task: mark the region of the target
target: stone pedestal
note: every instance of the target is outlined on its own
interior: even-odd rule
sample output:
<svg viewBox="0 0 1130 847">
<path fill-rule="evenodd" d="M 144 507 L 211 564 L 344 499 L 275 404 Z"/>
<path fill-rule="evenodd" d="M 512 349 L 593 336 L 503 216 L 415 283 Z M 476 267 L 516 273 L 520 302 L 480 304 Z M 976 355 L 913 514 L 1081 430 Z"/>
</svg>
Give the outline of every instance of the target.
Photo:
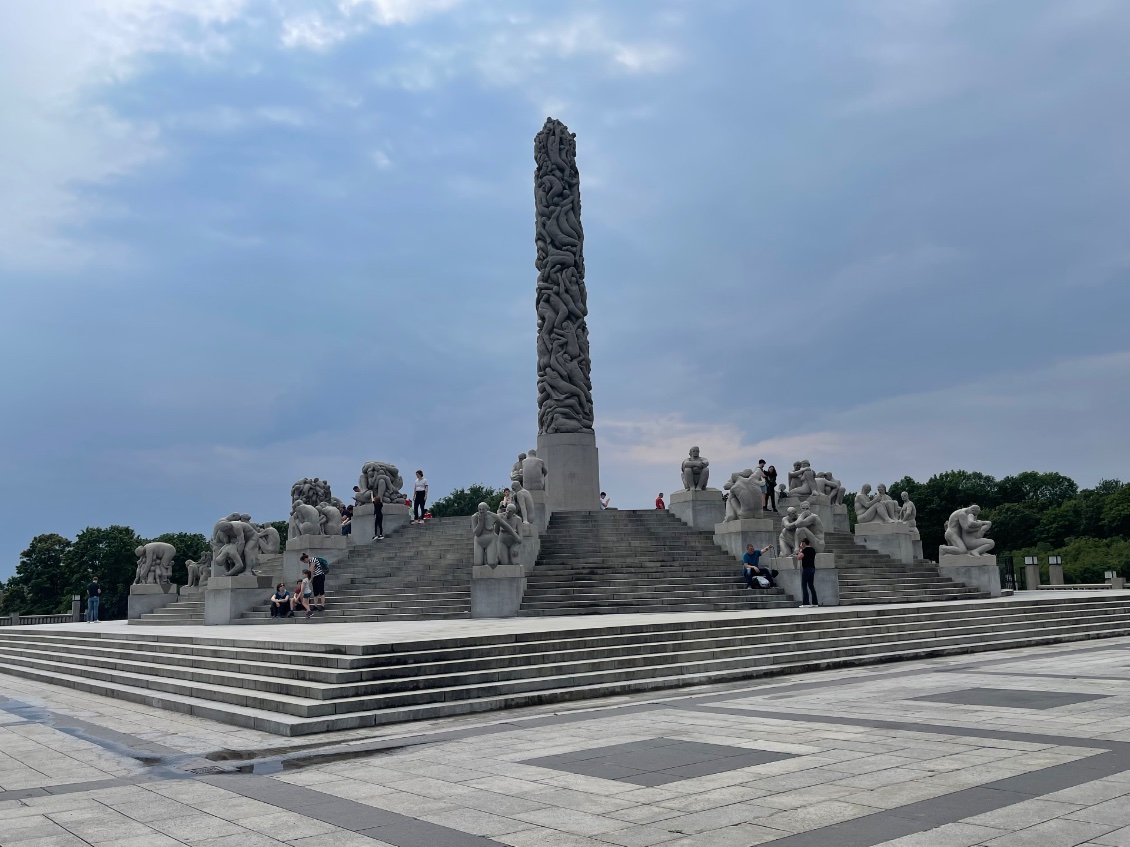
<svg viewBox="0 0 1130 847">
<path fill-rule="evenodd" d="M 915 561 L 922 561 L 925 559 L 923 551 L 922 543 L 920 534 L 917 528 L 911 528 L 911 540 Z"/>
<path fill-rule="evenodd" d="M 181 586 L 178 593 L 182 596 L 192 596 L 203 595 L 207 589 L 207 583 L 202 586 Z"/>
<path fill-rule="evenodd" d="M 485 565 L 475 565 L 472 570 L 471 591 L 471 618 L 508 618 L 517 616 L 526 586 L 525 570 L 522 564 L 517 565 L 501 565 L 493 567 Z"/>
<path fill-rule="evenodd" d="M 816 572 L 814 578 L 814 585 L 820 606 L 839 606 L 839 581 L 833 553 L 818 553 L 816 557 Z M 803 596 L 801 582 L 802 572 L 799 561 L 792 557 L 780 557 L 772 559 L 762 559 L 770 569 L 779 571 L 775 582 L 793 599 L 801 603 Z"/>
<path fill-rule="evenodd" d="M 136 584 L 131 586 L 127 603 L 128 619 L 132 620 L 139 618 L 143 615 L 173 603 L 178 599 L 177 585 L 170 583 L 163 584 Z"/>
<path fill-rule="evenodd" d="M 669 499 L 668 510 L 686 524 L 697 530 L 713 531 L 716 525 L 722 523 L 725 516 L 725 505 L 721 491 L 717 489 L 708 489 L 704 491 L 694 490 L 680 490 L 672 492 Z"/>
<path fill-rule="evenodd" d="M 855 541 L 870 549 L 888 556 L 905 565 L 912 565 L 915 559 L 910 525 L 900 523 L 866 522 L 868 523 L 857 523 L 854 532 Z"/>
<path fill-rule="evenodd" d="M 725 549 L 740 562 L 746 551 L 746 545 L 752 544 L 757 551 L 768 545 L 776 545 L 777 537 L 772 520 L 766 518 L 729 521 L 716 524 L 714 528 L 714 542 Z"/>
<path fill-rule="evenodd" d="M 1111 579 L 1107 579 L 1106 582 L 1114 590 L 1124 590 L 1126 582 L 1124 578 L 1117 576 Z"/>
<path fill-rule="evenodd" d="M 300 578 L 304 566 L 300 559 L 301 553 L 306 553 L 311 557 L 320 556 L 326 559 L 331 565 L 345 556 L 349 545 L 349 536 L 306 535 L 289 539 L 283 555 L 282 581 L 286 582 L 289 590 L 293 590 L 295 582 Z M 209 580 L 208 589 L 212 588 L 214 577 Z"/>
<path fill-rule="evenodd" d="M 993 597 L 1001 597 L 1001 582 L 996 557 L 992 555 L 956 555 L 939 553 L 939 571 L 940 575 L 965 584 L 971 588 L 989 593 Z M 1036 587 L 1030 583 L 1029 588 Z M 1035 580 L 1038 582 L 1038 572 Z"/>
<path fill-rule="evenodd" d="M 591 511 L 600 509 L 599 497 L 600 493 L 598 452 L 594 433 L 544 433 L 538 435 L 537 444 L 538 457 L 546 463 L 548 474 L 545 482 L 550 511 Z"/>
<path fill-rule="evenodd" d="M 205 603 L 204 613 L 205 625 L 228 625 L 240 617 L 242 613 L 256 606 L 266 607 L 273 588 L 271 576 L 256 576 L 246 573 L 232 577 L 213 577 L 209 579 L 204 595 Z"/>
<path fill-rule="evenodd" d="M 534 524 L 523 523 L 520 528 L 522 543 L 517 549 L 519 560 L 525 575 L 529 575 L 534 569 L 540 550 L 540 535 L 537 528 Z"/>
<path fill-rule="evenodd" d="M 850 521 L 848 515 L 848 510 L 846 504 L 834 504 L 831 506 L 833 518 L 831 527 L 832 531 L 837 532 L 847 533 L 851 532 Z"/>
<path fill-rule="evenodd" d="M 366 545 L 371 543 L 375 535 L 375 508 L 372 503 L 354 506 L 351 534 L 343 537 L 349 538 L 349 546 Z M 385 503 L 382 508 L 383 524 L 383 532 L 386 536 L 407 525 L 411 519 L 411 508 L 403 503 Z"/>
<path fill-rule="evenodd" d="M 1037 590 L 1040 585 L 1040 570 L 1038 565 L 1025 565 L 1025 580 L 1026 590 Z"/>
<path fill-rule="evenodd" d="M 534 504 L 533 524 L 537 526 L 539 532 L 545 532 L 552 514 L 547 491 L 543 489 L 541 490 L 533 490 L 528 492 L 533 500 Z"/>
<path fill-rule="evenodd" d="M 1064 585 L 1064 573 L 1062 565 L 1049 565 L 1049 581 L 1050 585 Z"/>
</svg>

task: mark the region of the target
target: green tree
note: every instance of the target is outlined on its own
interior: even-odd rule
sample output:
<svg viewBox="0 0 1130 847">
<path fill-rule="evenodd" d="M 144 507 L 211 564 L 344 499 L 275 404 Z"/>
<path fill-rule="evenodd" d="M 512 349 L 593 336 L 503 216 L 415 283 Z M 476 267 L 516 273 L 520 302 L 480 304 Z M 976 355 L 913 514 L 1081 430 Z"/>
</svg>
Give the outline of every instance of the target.
<svg viewBox="0 0 1130 847">
<path fill-rule="evenodd" d="M 1016 475 L 1003 477 L 997 485 L 997 495 L 1002 503 L 1026 504 L 1039 508 L 1058 505 L 1078 495 L 1078 485 L 1067 476 L 1054 472 L 1044 473 L 1033 471 L 1027 471 Z"/>
<path fill-rule="evenodd" d="M 106 620 L 126 616 L 129 588 L 135 577 L 137 566 L 136 548 L 144 542 L 130 527 L 115 525 L 104 528 L 89 527 L 80 532 L 73 543 L 65 553 L 63 559 L 69 582 L 65 605 L 69 608 L 70 594 L 85 586 L 93 577 L 97 577 L 102 590 L 99 617 Z"/>
<path fill-rule="evenodd" d="M 453 490 L 450 494 L 432 503 L 430 511 L 434 517 L 469 516 L 475 513 L 480 502 L 486 502 L 492 511 L 496 510 L 503 497 L 504 489 L 497 489 L 476 484 L 467 489 L 460 488 Z"/>
<path fill-rule="evenodd" d="M 16 573 L 6 585 L 2 612 L 9 614 L 14 612 L 26 614 L 49 614 L 69 611 L 71 604 L 71 591 L 70 578 L 63 560 L 72 544 L 68 539 L 56 534 L 43 534 L 32 538 L 28 548 L 21 553 Z"/>
<path fill-rule="evenodd" d="M 1130 484 L 1120 486 L 1120 487 L 1105 497 L 1102 509 L 1102 525 L 1106 535 L 1117 536 L 1130 536 Z"/>
<path fill-rule="evenodd" d="M 285 520 L 278 521 L 273 521 L 268 523 L 278 531 L 280 540 L 280 552 L 285 551 L 289 528 L 289 522 Z"/>
<path fill-rule="evenodd" d="M 1039 540 L 1037 533 L 1041 525 L 1041 515 L 1038 507 L 1030 502 L 1004 503 L 992 509 L 984 510 L 981 517 L 992 522 L 992 527 L 989 535 L 996 541 L 997 549 L 1006 550 L 1028 546 Z"/>
<path fill-rule="evenodd" d="M 185 563 L 188 558 L 198 562 L 203 553 L 211 548 L 207 539 L 202 533 L 175 532 L 162 534 L 150 540 L 172 544 L 176 549 L 171 578 L 172 583 L 183 585 L 187 583 L 187 571 Z"/>
</svg>

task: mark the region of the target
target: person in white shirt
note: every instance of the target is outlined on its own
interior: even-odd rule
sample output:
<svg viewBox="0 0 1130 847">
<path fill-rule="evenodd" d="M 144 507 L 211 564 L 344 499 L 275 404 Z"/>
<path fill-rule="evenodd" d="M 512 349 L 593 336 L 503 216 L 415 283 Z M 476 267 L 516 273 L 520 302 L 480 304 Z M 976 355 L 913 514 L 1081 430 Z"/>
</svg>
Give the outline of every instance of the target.
<svg viewBox="0 0 1130 847">
<path fill-rule="evenodd" d="M 600 494 L 600 506 L 601 510 L 609 509 L 610 504 L 610 499 L 606 493 L 602 491 Z"/>
<path fill-rule="evenodd" d="M 417 470 L 414 488 L 413 511 L 413 524 L 422 524 L 425 512 L 425 505 L 427 500 L 428 490 L 428 482 L 425 477 L 422 470 Z"/>
</svg>

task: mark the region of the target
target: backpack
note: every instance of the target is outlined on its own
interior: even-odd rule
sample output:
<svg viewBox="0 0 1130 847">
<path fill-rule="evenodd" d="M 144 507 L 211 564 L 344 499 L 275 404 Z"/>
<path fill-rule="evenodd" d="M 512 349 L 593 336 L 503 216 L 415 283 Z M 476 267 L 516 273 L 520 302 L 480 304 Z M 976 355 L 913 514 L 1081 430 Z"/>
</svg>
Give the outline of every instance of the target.
<svg viewBox="0 0 1130 847">
<path fill-rule="evenodd" d="M 770 584 L 767 578 L 759 575 L 755 577 L 757 582 L 760 587 L 765 588 L 769 587 Z"/>
<path fill-rule="evenodd" d="M 324 574 L 328 574 L 330 570 L 330 565 L 327 560 L 321 557 L 315 557 L 318 562 L 319 563 Z"/>
</svg>

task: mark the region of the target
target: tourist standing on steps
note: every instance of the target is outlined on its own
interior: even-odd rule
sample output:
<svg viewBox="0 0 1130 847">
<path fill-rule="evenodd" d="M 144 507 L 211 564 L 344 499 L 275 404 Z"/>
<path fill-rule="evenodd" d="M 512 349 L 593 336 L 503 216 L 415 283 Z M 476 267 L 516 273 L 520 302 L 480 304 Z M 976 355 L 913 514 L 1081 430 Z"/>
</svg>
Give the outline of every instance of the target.
<svg viewBox="0 0 1130 847">
<path fill-rule="evenodd" d="M 374 540 L 384 539 L 383 530 L 383 502 L 379 497 L 375 497 L 373 502 L 374 510 Z"/>
<path fill-rule="evenodd" d="M 293 616 L 290 603 L 291 595 L 287 590 L 284 581 L 277 584 L 275 592 L 272 596 L 271 601 L 271 618 Z"/>
<path fill-rule="evenodd" d="M 313 614 L 311 607 L 312 588 L 311 583 L 311 571 L 303 568 L 302 577 L 297 583 L 295 592 L 291 599 L 291 608 L 292 612 L 298 605 L 306 610 L 305 618 L 310 618 Z"/>
<path fill-rule="evenodd" d="M 417 470 L 414 488 L 413 515 L 413 524 L 422 524 L 428 492 L 428 482 L 425 477 L 422 470 Z"/>
<path fill-rule="evenodd" d="M 325 608 L 325 576 L 329 569 L 329 561 L 322 557 L 310 557 L 307 553 L 303 553 L 299 560 L 311 566 L 312 600 L 312 609 L 323 612 Z"/>
<path fill-rule="evenodd" d="M 801 563 L 802 575 L 802 601 L 801 608 L 819 607 L 819 603 L 814 583 L 816 551 L 809 543 L 807 539 L 801 539 L 800 544 L 796 557 Z M 809 594 L 811 590 L 811 605 L 809 601 Z"/>
<path fill-rule="evenodd" d="M 101 589 L 98 583 L 97 577 L 93 577 L 91 583 L 87 585 L 88 597 L 86 622 L 99 622 L 99 605 Z"/>
<path fill-rule="evenodd" d="M 605 510 L 609 508 L 610 504 L 610 499 L 606 493 L 602 491 L 600 494 L 600 509 Z"/>
<path fill-rule="evenodd" d="M 765 482 L 765 500 L 763 504 L 763 508 L 771 508 L 773 512 L 778 513 L 777 505 L 776 490 L 777 472 L 774 465 L 770 465 L 764 470 Z M 762 459 L 759 465 L 765 463 Z"/>
<path fill-rule="evenodd" d="M 743 575 L 748 589 L 765 587 L 776 588 L 774 577 L 778 573 L 760 565 L 760 557 L 771 549 L 770 544 L 758 550 L 752 544 L 748 544 L 742 559 Z M 757 577 L 765 578 L 767 585 L 763 586 L 757 582 Z"/>
<path fill-rule="evenodd" d="M 656 510 L 665 510 L 664 496 L 663 492 L 660 492 L 655 502 L 655 506 Z"/>
</svg>

